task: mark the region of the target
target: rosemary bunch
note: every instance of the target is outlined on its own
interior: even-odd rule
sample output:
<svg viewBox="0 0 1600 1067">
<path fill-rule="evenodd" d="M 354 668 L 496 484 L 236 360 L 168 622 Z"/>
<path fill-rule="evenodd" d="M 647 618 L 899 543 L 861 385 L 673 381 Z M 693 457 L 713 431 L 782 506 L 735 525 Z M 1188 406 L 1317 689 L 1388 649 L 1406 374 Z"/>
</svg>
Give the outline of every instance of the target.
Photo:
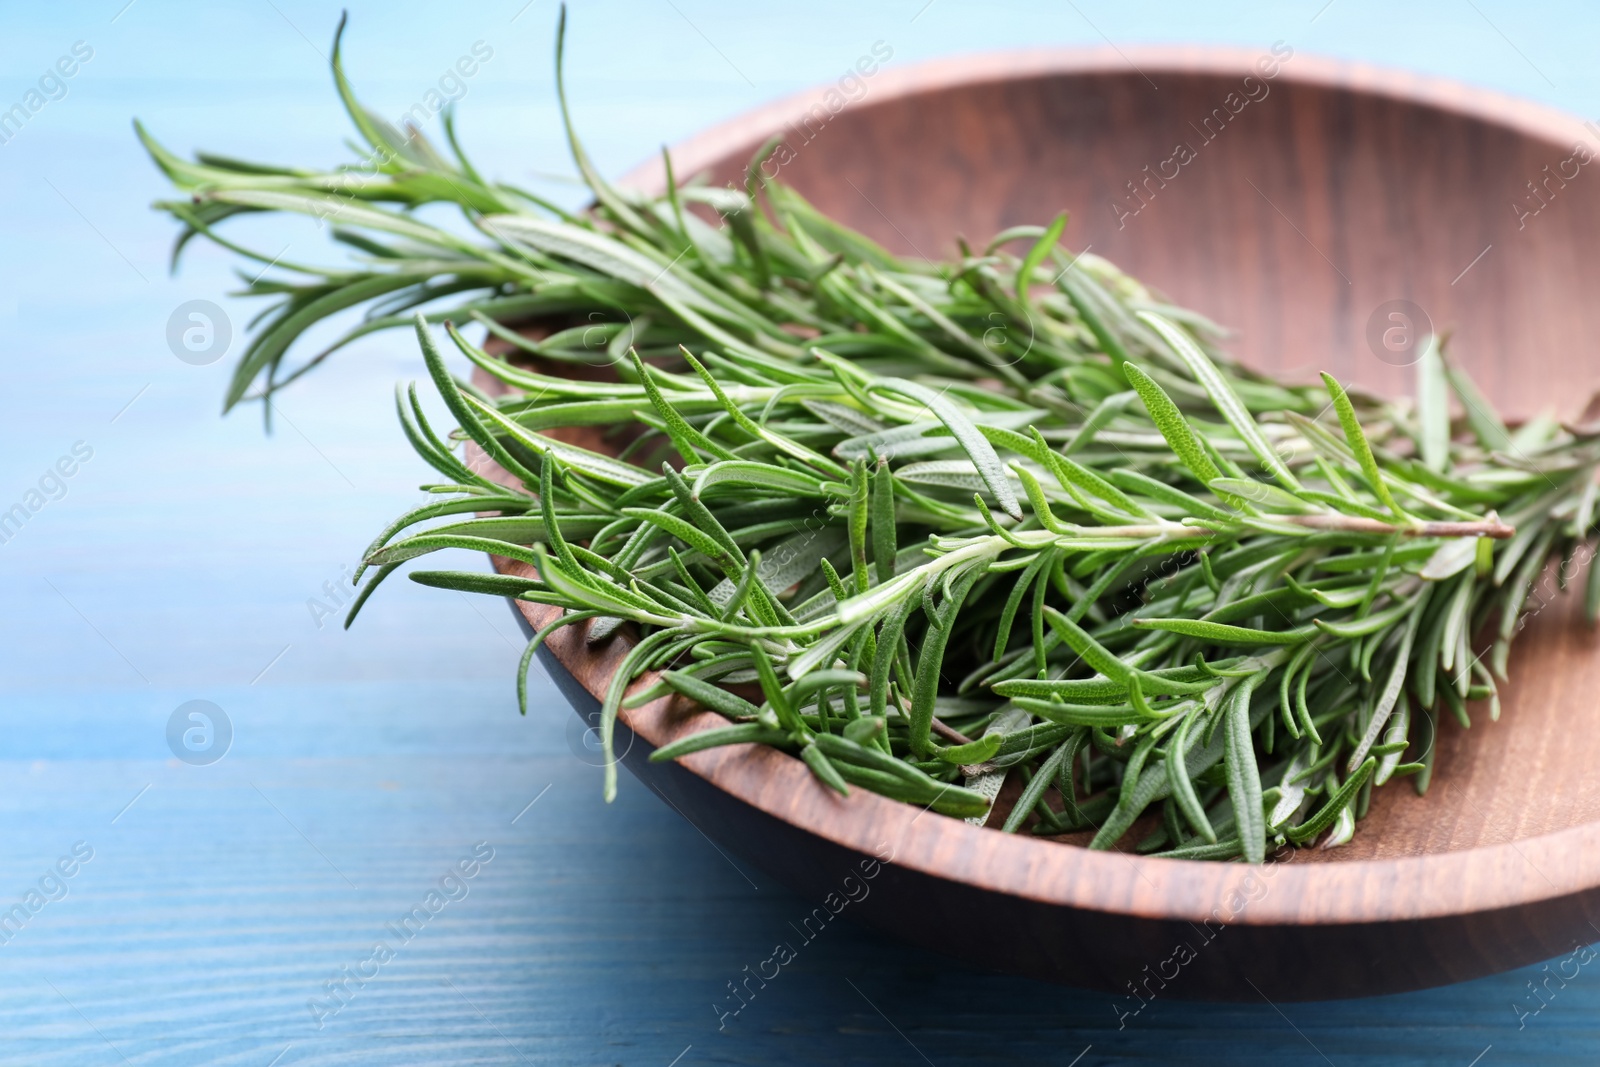
<svg viewBox="0 0 1600 1067">
<path fill-rule="evenodd" d="M 291 211 L 332 220 L 356 267 L 290 267 L 299 280 L 252 282 L 248 292 L 280 296 L 238 366 L 227 399 L 270 394 L 355 336 L 405 321 L 414 325 L 431 380 L 458 426 L 443 437 L 427 422 L 414 385 L 397 399 L 407 439 L 444 480 L 369 547 L 353 618 L 380 582 L 405 562 L 446 548 L 485 551 L 528 565 L 521 575 L 414 570 L 419 583 L 551 604 L 564 612 L 530 641 L 518 678 L 521 698 L 532 653 L 557 627 L 582 623 L 596 642 L 628 623 L 637 633 L 601 704 L 607 752 L 619 709 L 675 691 L 731 720 L 658 750 L 657 760 L 742 741 L 783 747 L 841 794 L 859 787 L 955 816 L 983 819 L 1007 774 L 1022 781 L 1002 828 L 1051 835 L 1093 830 L 1092 848 L 1110 848 L 1138 827 L 1137 848 L 1175 857 L 1262 860 L 1269 840 L 1347 842 L 1374 786 L 1408 774 L 1425 791 L 1441 715 L 1467 722 L 1466 701 L 1496 698 L 1528 589 L 1551 554 L 1591 553 L 1600 433 L 1538 419 L 1512 432 L 1436 347 L 1422 358 L 1416 405 L 1274 382 L 1224 358 L 1205 319 L 1164 302 L 1104 260 L 1060 249 L 1066 219 L 1007 231 L 951 263 L 908 262 L 820 214 L 789 188 L 761 180 L 759 154 L 743 191 L 673 181 L 659 198 L 608 186 L 570 138 L 596 206 L 575 215 L 477 175 L 445 125 L 454 161 L 363 111 L 344 80 L 335 39 L 334 78 L 372 164 L 319 173 L 202 156 L 192 165 L 145 141 L 189 200 L 162 203 L 186 228 L 266 261 L 216 234 L 215 223 L 237 212 Z M 311 323 L 358 305 L 368 316 L 334 345 L 285 370 L 285 355 Z M 510 389 L 495 398 L 450 376 L 435 323 L 451 346 Z M 459 205 L 474 237 L 423 224 L 411 209 L 435 200 Z M 490 480 L 454 452 L 469 439 L 510 477 Z M 513 357 L 492 356 L 457 329 L 473 320 Z M 605 366 L 607 379 L 550 372 L 565 362 Z"/>
</svg>

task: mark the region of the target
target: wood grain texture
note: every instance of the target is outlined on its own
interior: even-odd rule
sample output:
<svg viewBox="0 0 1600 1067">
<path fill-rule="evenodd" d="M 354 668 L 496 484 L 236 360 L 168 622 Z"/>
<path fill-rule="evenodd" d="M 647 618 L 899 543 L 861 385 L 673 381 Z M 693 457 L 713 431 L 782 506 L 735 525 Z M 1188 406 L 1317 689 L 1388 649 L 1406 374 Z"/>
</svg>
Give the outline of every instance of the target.
<svg viewBox="0 0 1600 1067">
<path fill-rule="evenodd" d="M 948 255 L 955 233 L 981 240 L 1002 228 L 1074 210 L 1068 242 L 1110 257 L 1183 303 L 1238 329 L 1234 348 L 1251 364 L 1296 376 L 1322 369 L 1378 390 L 1405 391 L 1410 372 L 1367 346 L 1367 319 L 1386 300 L 1411 299 L 1454 335 L 1453 350 L 1504 411 L 1577 415 L 1600 376 L 1585 343 L 1600 327 L 1600 306 L 1585 295 L 1598 269 L 1581 254 L 1600 234 L 1600 179 L 1547 180 L 1541 201 L 1523 183 L 1547 178 L 1587 135 L 1575 119 L 1478 91 L 1294 56 L 1274 79 L 1245 82 L 1256 56 L 1226 51 L 1142 50 L 1129 58 L 1162 89 L 1105 53 L 1033 53 L 933 65 L 887 77 L 865 102 L 829 118 L 826 136 L 800 145 L 781 175 L 820 207 L 904 254 Z M 1288 1000 L 1419 988 L 1517 966 L 1589 939 L 1600 914 L 1600 793 L 1589 772 L 1600 752 L 1596 638 L 1561 601 L 1536 615 L 1516 654 L 1501 722 L 1441 730 L 1435 786 L 1425 800 L 1398 786 L 1380 791 L 1355 845 L 1328 853 L 1290 853 L 1267 869 L 1143 858 L 1000 834 L 857 791 L 843 799 L 820 787 L 797 759 L 749 745 L 697 753 L 671 769 L 643 762 L 650 748 L 722 720 L 663 699 L 622 714 L 638 737 L 625 762 L 702 829 L 807 894 L 827 893 L 831 874 L 880 849 L 893 850 L 892 872 L 860 916 L 915 941 L 933 927 L 948 932 L 940 947 L 984 966 L 1115 989 L 1187 937 L 1199 950 L 1180 995 L 1236 999 L 1269 982 Z M 777 104 L 691 141 L 676 153 L 678 172 L 739 179 L 750 152 L 773 132 L 802 130 L 809 99 Z M 625 636 L 593 647 L 568 627 L 548 647 L 586 692 L 598 695 L 626 650 Z M 1195 154 L 1173 179 L 1131 188 L 1182 142 Z M 552 618 L 547 607 L 520 605 L 533 626 Z M 661 181 L 653 166 L 631 176 L 643 188 Z M 1242 90 L 1256 98 L 1234 114 Z"/>
</svg>

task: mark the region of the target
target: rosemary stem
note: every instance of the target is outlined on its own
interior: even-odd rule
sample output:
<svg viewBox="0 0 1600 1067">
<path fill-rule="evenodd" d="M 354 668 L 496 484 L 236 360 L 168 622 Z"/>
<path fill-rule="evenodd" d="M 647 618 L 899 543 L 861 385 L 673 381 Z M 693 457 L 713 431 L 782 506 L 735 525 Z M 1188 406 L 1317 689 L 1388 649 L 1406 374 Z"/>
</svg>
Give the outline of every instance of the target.
<svg viewBox="0 0 1600 1067">
<path fill-rule="evenodd" d="M 1485 537 L 1498 540 L 1508 540 L 1515 535 L 1517 529 L 1494 518 L 1471 521 L 1423 521 L 1402 525 L 1392 524 L 1364 517 L 1335 514 L 1315 514 L 1309 515 L 1274 516 L 1272 520 L 1314 529 L 1390 536 L 1451 538 L 1458 537 Z"/>
</svg>

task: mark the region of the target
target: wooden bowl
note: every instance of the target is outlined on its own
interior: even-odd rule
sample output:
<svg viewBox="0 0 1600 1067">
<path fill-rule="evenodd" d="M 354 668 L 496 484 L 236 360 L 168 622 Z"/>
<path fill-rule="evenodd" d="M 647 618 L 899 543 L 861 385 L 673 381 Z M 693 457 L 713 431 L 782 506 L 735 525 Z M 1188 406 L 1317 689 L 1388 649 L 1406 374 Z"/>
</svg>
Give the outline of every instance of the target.
<svg viewBox="0 0 1600 1067">
<path fill-rule="evenodd" d="M 1509 414 L 1576 414 L 1600 377 L 1592 340 L 1600 335 L 1600 176 L 1587 158 L 1600 144 L 1576 119 L 1479 90 L 1293 54 L 1268 79 L 1255 52 L 1167 49 L 1011 53 L 875 72 L 858 102 L 834 114 L 822 92 L 782 101 L 707 132 L 674 150 L 677 172 L 740 182 L 747 159 L 770 134 L 787 130 L 792 151 L 780 174 L 820 207 L 902 253 L 950 256 L 957 233 L 981 242 L 1000 229 L 1073 210 L 1067 243 L 1109 257 L 1177 300 L 1237 329 L 1235 351 L 1255 365 L 1305 377 L 1320 369 L 1391 394 L 1410 389 L 1409 356 L 1386 305 L 1405 300 L 1423 309 L 1487 393 Z M 624 713 L 617 743 L 628 767 L 710 838 L 773 875 L 818 907 L 804 937 L 839 912 L 983 967 L 1120 992 L 1132 1013 L 1151 997 L 1312 999 L 1372 995 L 1458 981 L 1548 958 L 1600 937 L 1599 663 L 1594 636 L 1550 582 L 1513 658 L 1502 720 L 1441 729 L 1433 787 L 1424 799 L 1402 782 L 1379 791 L 1353 845 L 1332 851 L 1285 852 L 1265 867 L 1152 859 L 1005 834 L 856 791 L 846 800 L 819 785 L 800 761 L 766 747 L 718 748 L 666 766 L 645 762 L 653 747 L 723 720 L 661 701 Z M 581 715 L 590 716 L 627 638 L 592 646 L 572 627 L 552 639 L 548 663 Z M 663 173 L 655 163 L 628 177 L 636 187 L 660 189 Z M 517 604 L 529 624 L 546 622 L 550 608 Z"/>
</svg>

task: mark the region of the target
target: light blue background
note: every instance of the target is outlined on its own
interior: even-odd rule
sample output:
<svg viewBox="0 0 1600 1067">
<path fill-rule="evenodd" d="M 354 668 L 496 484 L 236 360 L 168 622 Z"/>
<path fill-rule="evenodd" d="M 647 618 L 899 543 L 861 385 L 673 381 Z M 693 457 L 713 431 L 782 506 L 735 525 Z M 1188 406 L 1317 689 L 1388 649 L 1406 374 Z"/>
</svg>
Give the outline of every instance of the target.
<svg viewBox="0 0 1600 1067">
<path fill-rule="evenodd" d="M 597 1063 L 1166 1063 L 1501 1064 L 1596 1058 L 1600 980 L 1586 970 L 1520 1030 L 1512 1007 L 1538 969 L 1414 995 L 1336 1004 L 1200 1006 L 1158 1001 L 1119 1032 L 1110 997 L 981 974 L 843 925 L 828 932 L 720 1033 L 711 1005 L 810 906 L 727 859 L 626 775 L 615 806 L 600 803 L 598 773 L 573 753 L 573 717 L 541 675 L 528 718 L 518 718 L 510 680 L 521 642 L 505 606 L 393 582 L 350 634 L 315 622 L 307 606 L 425 480 L 392 420 L 390 384 L 419 373 L 411 342 L 397 334 L 365 342 L 281 398 L 278 431 L 266 438 L 254 409 L 219 419 L 220 395 L 251 307 L 231 298 L 230 258 L 197 244 L 176 278 L 165 270 L 172 225 L 145 207 L 165 190 L 129 132 L 137 114 L 168 144 L 293 163 L 340 162 L 347 130 L 325 71 L 337 4 L 266 0 L 224 4 L 8 4 L 0 14 L 0 109 L 81 39 L 95 56 L 0 152 L 5 237 L 0 246 L 0 511 L 78 440 L 94 455 L 1 552 L 0 910 L 11 905 L 80 839 L 95 855 L 0 953 L 0 1062 L 24 1064 Z M 1593 50 L 1600 14 L 1592 5 L 1469 0 L 1409 5 L 1343 0 L 1284 3 L 817 3 L 790 6 L 657 0 L 573 5 L 569 51 L 573 108 L 599 165 L 613 175 L 705 125 L 841 72 L 878 39 L 894 48 L 893 66 L 962 51 L 1022 46 L 1211 41 L 1259 49 L 1280 38 L 1296 49 L 1451 76 L 1595 116 L 1600 110 Z M 551 2 L 354 4 L 346 67 L 370 104 L 398 115 L 480 38 L 494 50 L 461 103 L 461 128 L 482 169 L 578 201 L 551 107 Z M 480 840 L 496 851 L 469 887 L 319 1031 L 305 1005 L 334 971 L 367 958 L 374 940 Z M 197 297 L 223 303 L 237 330 L 230 358 L 207 368 L 178 362 L 163 340 L 172 309 Z M 190 698 L 216 701 L 234 723 L 233 750 L 209 768 L 173 760 L 163 737 L 169 713 Z M 310 259 L 329 254 L 311 226 L 249 230 L 268 253 Z"/>
</svg>

